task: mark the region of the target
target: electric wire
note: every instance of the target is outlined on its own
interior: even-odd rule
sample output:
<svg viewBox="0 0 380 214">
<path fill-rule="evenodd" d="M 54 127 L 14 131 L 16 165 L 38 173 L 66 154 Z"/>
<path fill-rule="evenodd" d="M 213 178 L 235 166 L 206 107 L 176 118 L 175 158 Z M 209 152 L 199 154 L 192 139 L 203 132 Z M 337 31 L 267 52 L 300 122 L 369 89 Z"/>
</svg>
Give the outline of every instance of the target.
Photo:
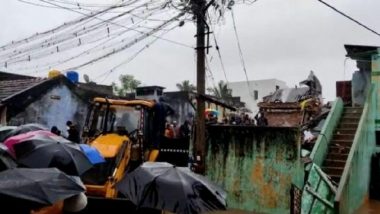
<svg viewBox="0 0 380 214">
<path fill-rule="evenodd" d="M 316 0 L 328 7 L 336 12 L 352 21 L 362 27 L 373 33 L 378 36 L 380 36 L 380 33 L 379 33 L 376 31 L 372 29 L 366 25 L 358 21 L 352 17 L 339 10 L 333 6 L 327 3 L 322 0 Z"/>
<path fill-rule="evenodd" d="M 113 67 L 108 71 L 104 73 L 99 75 L 95 80 L 105 75 L 107 76 L 101 81 L 99 82 L 101 83 L 105 81 L 111 73 L 114 73 L 119 68 L 131 62 L 132 61 L 141 53 L 146 49 L 148 48 L 154 43 L 158 40 L 158 38 L 154 38 L 153 40 L 146 44 L 131 56 L 126 60 Z M 160 36 L 162 36 L 167 33 L 171 31 L 177 27 L 179 26 L 174 26 L 168 31 L 161 33 Z"/>
<path fill-rule="evenodd" d="M 60 10 L 64 9 L 64 8 L 57 6 L 53 6 L 47 5 L 44 1 L 45 4 L 37 3 L 33 2 L 29 0 L 30 1 L 24 0 L 16 0 L 18 1 L 22 3 L 23 3 L 39 7 L 45 8 L 56 9 L 60 9 Z M 70 4 L 71 7 L 66 7 L 73 10 L 81 10 L 89 12 L 97 12 L 98 10 L 93 9 L 89 9 L 89 7 L 83 6 L 82 5 L 78 3 L 79 4 Z M 109 11 L 105 13 L 120 13 L 123 11 Z M 48 0 L 54 2 L 58 2 L 58 4 L 64 4 L 57 1 L 52 0 Z M 112 6 L 117 6 L 117 4 L 113 4 L 115 5 L 109 5 Z M 101 7 L 102 8 L 105 8 L 103 7 L 105 6 Z M 123 5 L 122 7 L 124 7 Z"/>
<path fill-rule="evenodd" d="M 207 13 L 209 20 L 211 30 L 213 33 L 212 32 L 214 42 L 215 44 L 215 48 L 218 54 L 218 56 L 224 76 L 228 85 L 229 82 L 227 76 L 225 67 L 222 57 L 220 50 L 220 48 L 217 41 L 215 33 L 215 29 L 213 27 L 211 22 L 211 18 L 209 14 L 210 13 Z"/>
<path fill-rule="evenodd" d="M 55 30 L 64 30 L 69 27 L 74 26 L 81 23 L 85 20 L 99 20 L 102 22 L 94 25 L 94 30 L 98 30 L 101 31 L 100 27 L 106 27 L 105 23 L 111 24 L 120 27 L 140 33 L 142 35 L 125 45 L 121 48 L 115 49 L 102 56 L 98 57 L 80 65 L 69 68 L 71 69 L 83 67 L 91 64 L 97 61 L 108 57 L 125 49 L 150 36 L 179 45 L 191 48 L 193 48 L 192 46 L 163 38 L 160 36 L 156 36 L 155 33 L 159 31 L 165 30 L 164 27 L 167 23 L 167 21 L 157 27 L 154 28 L 150 31 L 146 32 L 136 29 L 131 28 L 121 24 L 110 21 L 105 20 L 98 17 L 99 15 L 103 15 L 108 12 L 117 7 L 121 7 L 121 5 L 110 5 L 110 7 L 95 13 L 91 13 L 90 15 L 77 11 L 74 8 L 66 7 L 51 2 L 62 2 L 64 1 L 53 0 L 49 2 L 44 0 L 39 1 L 59 8 L 60 8 L 84 15 L 85 17 L 80 18 L 75 21 L 68 24 L 66 23 L 54 29 L 38 34 L 31 36 L 26 39 L 13 42 L 8 46 L 3 46 L 3 49 L 5 49 L 16 46 L 17 44 L 21 44 L 28 43 L 28 38 L 33 39 L 38 39 L 43 38 L 43 35 L 50 34 L 56 34 Z M 57 40 L 57 36 L 53 35 L 54 39 L 54 45 L 63 41 L 67 41 L 63 34 L 60 40 Z M 81 32 L 82 36 L 91 37 L 90 32 L 94 34 L 97 32 L 88 29 L 88 31 Z M 166 20 L 171 22 L 176 20 L 180 17 L 184 15 L 186 11 L 182 11 L 182 12 L 172 19 Z M 141 16 L 131 12 L 129 15 L 139 18 L 142 20 L 149 20 L 146 18 L 141 18 Z M 75 32 L 75 37 L 70 37 L 66 39 L 78 39 L 79 35 Z M 168 2 L 172 1 L 166 1 L 161 8 L 162 9 L 166 8 Z M 135 3 L 137 1 L 128 1 L 130 2 L 125 2 L 123 6 L 127 3 L 131 2 Z M 81 54 L 88 54 L 88 48 L 87 51 L 82 52 Z M 213 77 L 211 70 L 209 68 L 210 75 Z M 75 6 L 82 7 L 79 3 Z M 61 52 L 66 49 L 61 48 Z M 218 50 L 220 58 L 222 56 Z M 110 45 L 106 48 L 112 48 Z M 159 21 L 166 21 L 164 20 L 156 20 Z M 29 62 L 30 60 L 30 53 L 29 55 Z M 137 26 L 140 27 L 146 27 L 144 26 Z M 225 73 L 226 80 L 228 81 Z M 100 48 L 97 45 L 96 48 Z M 103 45 L 103 49 L 105 48 Z M 35 54 L 39 54 L 38 52 Z"/>
<path fill-rule="evenodd" d="M 205 59 L 206 65 L 206 70 L 209 72 L 211 80 L 212 80 L 212 84 L 215 89 L 216 87 L 217 89 L 215 80 L 212 70 L 211 72 L 211 68 L 209 63 L 209 59 L 206 55 L 206 61 Z"/>
<path fill-rule="evenodd" d="M 74 70 L 86 66 L 103 59 L 109 56 L 113 55 L 122 51 L 130 47 L 140 41 L 150 36 L 160 39 L 160 38 L 161 37 L 152 35 L 155 33 L 161 28 L 165 26 L 171 22 L 184 15 L 184 14 L 181 13 L 176 16 L 168 20 L 159 26 L 155 29 L 147 33 L 145 33 L 131 42 L 128 43 L 120 48 L 114 50 L 105 54 L 104 55 L 91 60 L 81 64 L 77 66 L 75 66 L 64 70 Z"/>
<path fill-rule="evenodd" d="M 107 46 L 104 45 L 106 44 L 125 33 L 129 32 L 129 30 L 124 30 L 116 35 L 115 37 L 111 37 L 109 38 L 106 36 L 100 39 L 100 42 L 94 46 L 87 49 L 79 53 L 64 60 L 59 59 L 61 60 L 54 62 L 50 62 L 42 66 L 39 66 L 35 67 L 41 69 L 39 70 L 44 70 L 44 68 L 48 68 L 51 69 L 51 67 L 55 67 L 66 63 L 84 55 L 91 53 L 95 53 L 98 51 L 102 51 L 106 49 L 112 48 L 114 46 L 120 46 L 121 43 L 120 42 L 120 41 L 114 43 L 114 44 Z M 33 68 L 27 67 L 25 68 L 18 68 L 15 70 L 29 70 Z M 102 46 L 104 47 L 96 51 L 96 49 L 97 49 Z M 104 38 L 108 38 L 107 40 L 103 41 Z M 124 39 L 121 41 L 122 43 Z"/>
<path fill-rule="evenodd" d="M 139 31 L 137 32 L 141 32 L 143 31 Z M 192 46 L 187 46 L 190 47 Z M 30 56 L 29 59 L 30 61 Z M 75 39 L 77 39 L 76 37 Z M 23 61 L 24 61 L 24 60 L 23 59 Z"/>
<path fill-rule="evenodd" d="M 79 54 L 71 57 L 63 61 L 60 60 L 54 64 L 50 63 L 46 64 L 41 67 L 40 66 L 25 68 L 21 69 L 21 70 L 26 69 L 28 69 L 27 70 L 40 68 L 40 71 L 35 73 L 43 72 L 42 71 L 43 68 L 48 68 L 50 69 L 55 66 L 60 65 L 72 60 L 76 59 L 80 56 L 85 55 L 91 53 L 91 54 L 95 53 L 97 48 L 108 41 L 113 39 L 114 38 L 110 38 L 110 39 L 97 45 L 96 46 L 86 50 Z M 122 41 L 118 42 L 115 42 L 115 44 L 118 48 L 119 47 L 121 43 L 120 42 L 123 42 L 124 38 Z M 99 51 L 103 51 L 107 48 L 104 47 L 102 49 L 98 49 Z M 14 70 L 20 70 L 19 68 L 18 68 Z M 126 29 L 125 31 L 127 31 Z M 165 32 L 167 32 L 166 30 Z M 108 48 L 110 47 L 106 47 Z M 96 50 L 93 50 L 94 49 Z"/>
<path fill-rule="evenodd" d="M 190 48 L 194 48 L 190 46 L 189 45 L 185 44 L 179 42 L 164 38 L 160 37 L 158 37 L 161 41 L 162 40 L 175 44 L 186 47 Z M 76 13 L 82 14 L 82 15 L 86 16 L 88 15 L 79 11 L 72 10 L 68 8 L 63 7 L 59 5 L 53 4 L 55 3 L 48 2 L 44 0 L 39 0 L 45 2 L 47 2 L 46 3 L 61 7 Z M 107 22 L 114 25 L 125 28 L 129 28 L 125 26 L 117 23 L 111 22 L 106 21 L 106 23 Z M 144 34 L 144 32 L 136 30 L 134 31 Z M 100 18 L 95 18 L 101 21 L 105 21 L 105 20 L 104 20 Z M 153 37 L 157 37 L 158 36 L 153 35 Z M 184 13 L 183 11 L 182 13 Z"/>
<path fill-rule="evenodd" d="M 55 2 L 69 5 L 73 5 L 77 6 L 79 5 L 81 7 L 108 7 L 113 5 L 117 3 L 111 4 L 97 4 L 91 3 L 93 4 L 87 3 L 80 3 L 76 1 L 76 2 L 67 1 L 61 0 L 49 0 Z M 128 2 L 123 0 L 122 2 Z"/>
<path fill-rule="evenodd" d="M 68 42 L 73 39 L 77 40 L 82 38 L 82 44 L 85 41 L 83 37 L 86 36 L 90 38 L 93 38 L 93 40 L 98 40 L 98 38 L 96 38 L 96 34 L 100 34 L 95 30 L 102 31 L 108 29 L 109 31 L 109 27 L 107 27 L 107 23 L 99 23 L 103 25 L 96 24 L 88 27 L 84 30 L 73 32 L 69 32 L 66 37 L 54 42 L 53 43 L 52 38 L 44 40 L 43 43 L 38 44 L 31 47 L 29 49 L 23 50 L 18 49 L 17 53 L 10 52 L 11 55 L 5 55 L 9 57 L 5 60 L 8 61 L 12 59 L 17 59 L 22 57 L 29 56 L 29 58 L 32 54 L 30 49 L 32 49 L 38 47 L 42 47 L 46 46 L 47 48 L 54 49 L 56 48 L 56 46 L 63 42 L 65 42 L 72 45 L 72 46 L 76 47 L 78 45 Z M 159 10 L 155 11 L 150 12 L 152 13 L 147 14 L 147 18 L 148 17 L 152 15 Z M 114 19 L 119 18 L 122 16 L 117 16 L 113 17 L 109 19 L 116 20 Z M 93 36 L 88 34 L 88 33 L 92 32 Z M 103 27 L 106 27 L 102 29 L 99 28 L 103 26 Z M 142 20 L 137 23 L 140 23 L 144 20 Z M 5 56 L 1 55 L 0 58 Z M 23 55 L 22 52 L 26 52 Z M 0 63 L 4 63 L 1 61 L 0 59 Z M 59 37 L 60 36 L 56 37 L 58 39 Z M 61 50 L 62 53 L 62 47 L 60 50 Z M 135 29 L 137 28 L 133 28 L 131 29 Z M 148 29 L 152 29 L 154 28 L 150 28 Z M 46 54 L 50 54 L 50 51 L 49 53 Z"/>
<path fill-rule="evenodd" d="M 40 33 L 38 33 L 22 40 L 17 41 L 13 41 L 10 43 L 1 47 L 0 48 L 4 50 L 7 48 L 13 47 L 18 44 L 21 43 L 26 43 L 38 38 L 39 38 L 47 34 L 56 33 L 60 30 L 61 30 L 68 27 L 69 26 L 77 24 L 82 22 L 87 19 L 93 18 L 96 16 L 101 15 L 105 13 L 110 10 L 120 7 L 123 7 L 138 2 L 138 0 L 133 0 L 135 1 L 130 1 L 128 4 L 126 3 L 119 5 L 116 6 L 114 5 L 101 11 L 89 15 L 85 14 L 85 16 L 80 18 L 81 19 L 70 21 L 72 22 L 65 23 L 62 25 L 47 31 Z M 146 7 L 146 3 L 145 3 L 136 7 L 135 9 L 141 7 Z M 129 12 L 124 12 L 123 14 L 115 17 L 113 19 L 117 18 Z M 108 23 L 113 20 L 111 19 L 107 21 L 105 22 Z M 134 10 L 132 9 L 128 11 L 132 12 Z M 79 13 L 83 15 L 83 13 L 79 12 Z"/>
<path fill-rule="evenodd" d="M 243 70 L 245 75 L 248 88 L 249 93 L 252 95 L 251 93 L 249 80 L 246 67 L 240 43 L 237 30 L 235 18 L 234 13 L 232 7 L 231 9 L 231 15 L 233 23 L 234 32 L 236 37 L 237 45 L 238 47 L 240 60 L 242 64 Z"/>
<path fill-rule="evenodd" d="M 28 37 L 21 40 L 15 41 L 11 41 L 11 42 L 0 47 L 0 49 L 5 50 L 9 48 L 12 48 L 17 45 L 30 42 L 36 39 L 38 39 L 48 34 L 55 33 L 66 28 L 79 23 L 86 20 L 91 19 L 106 12 L 115 8 L 120 7 L 118 6 L 112 6 L 105 9 L 95 13 L 88 15 L 80 17 L 71 21 L 65 23 L 56 27 L 43 32 L 34 34 Z"/>
</svg>

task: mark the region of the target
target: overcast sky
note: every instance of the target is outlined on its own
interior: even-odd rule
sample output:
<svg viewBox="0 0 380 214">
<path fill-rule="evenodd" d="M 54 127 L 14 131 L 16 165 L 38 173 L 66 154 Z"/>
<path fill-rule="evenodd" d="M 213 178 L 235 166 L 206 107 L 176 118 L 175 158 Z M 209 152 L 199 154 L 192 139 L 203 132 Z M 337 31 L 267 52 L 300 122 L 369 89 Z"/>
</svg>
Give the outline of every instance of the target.
<svg viewBox="0 0 380 214">
<path fill-rule="evenodd" d="M 305 79 L 312 69 L 323 84 L 323 97 L 331 101 L 335 96 L 335 81 L 350 79 L 355 68 L 354 63 L 348 60 L 344 67 L 345 53 L 344 44 L 352 44 L 380 46 L 380 37 L 368 31 L 323 5 L 316 0 L 260 0 L 251 5 L 239 4 L 234 7 L 236 22 L 248 74 L 250 80 L 274 78 L 285 81 L 290 87 Z M 119 74 L 132 74 L 145 85 L 160 85 L 165 87 L 169 90 L 176 90 L 175 84 L 184 80 L 189 80 L 194 84 L 196 79 L 195 57 L 193 49 L 158 40 L 132 61 L 111 74 L 101 83 L 106 84 L 116 81 Z M 1 0 L 0 7 L 0 25 L 2 29 L 0 35 L 0 45 L 15 40 L 22 39 L 32 34 L 46 30 L 78 17 L 78 14 L 69 11 L 36 7 L 14 0 Z M 239 81 L 245 81 L 245 75 L 240 60 L 230 12 L 226 12 L 225 20 L 217 25 L 215 30 L 226 69 L 226 74 L 228 82 Z M 325 0 L 329 3 L 379 32 L 380 32 L 380 0 Z M 176 41 L 195 46 L 195 25 L 189 21 L 184 26 L 169 33 L 165 37 Z M 94 65 L 78 70 L 81 75 L 86 73 L 93 78 L 124 58 L 122 54 Z M 216 82 L 226 79 L 221 69 L 219 60 L 214 49 L 211 49 L 209 54 L 211 70 Z M 212 87 L 212 80 L 208 77 L 207 84 Z M 48 70 L 38 75 L 47 76 Z M 111 2 L 97 0 L 97 2 Z"/>
</svg>

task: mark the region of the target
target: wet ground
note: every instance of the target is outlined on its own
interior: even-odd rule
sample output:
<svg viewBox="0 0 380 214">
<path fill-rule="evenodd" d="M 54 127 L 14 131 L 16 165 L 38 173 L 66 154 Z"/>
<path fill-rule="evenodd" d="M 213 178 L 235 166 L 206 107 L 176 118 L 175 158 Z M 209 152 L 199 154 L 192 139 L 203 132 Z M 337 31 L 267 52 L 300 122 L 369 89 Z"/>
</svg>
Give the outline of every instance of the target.
<svg viewBox="0 0 380 214">
<path fill-rule="evenodd" d="M 234 209 L 230 209 L 227 211 L 219 211 L 208 213 L 209 214 L 260 214 L 258 213 L 243 211 Z"/>
<path fill-rule="evenodd" d="M 362 205 L 362 207 L 354 214 L 376 214 L 380 213 L 380 201 L 374 200 L 370 200 L 368 201 Z"/>
</svg>

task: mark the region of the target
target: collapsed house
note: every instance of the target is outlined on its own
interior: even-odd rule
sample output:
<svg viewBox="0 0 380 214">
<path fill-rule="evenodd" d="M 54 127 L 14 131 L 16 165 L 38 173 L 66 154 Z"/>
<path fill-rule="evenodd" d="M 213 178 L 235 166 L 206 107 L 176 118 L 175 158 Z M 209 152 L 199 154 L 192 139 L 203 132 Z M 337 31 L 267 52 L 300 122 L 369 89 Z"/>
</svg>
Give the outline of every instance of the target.
<svg viewBox="0 0 380 214">
<path fill-rule="evenodd" d="M 258 103 L 261 112 L 263 112 L 268 121 L 268 126 L 283 127 L 290 127 L 299 126 L 308 122 L 319 115 L 320 115 L 322 107 L 322 101 L 321 97 L 322 93 L 322 87 L 318 78 L 314 74 L 312 70 L 306 80 L 300 82 L 301 87 L 278 89 L 272 94 L 264 97 L 262 102 Z"/>
</svg>

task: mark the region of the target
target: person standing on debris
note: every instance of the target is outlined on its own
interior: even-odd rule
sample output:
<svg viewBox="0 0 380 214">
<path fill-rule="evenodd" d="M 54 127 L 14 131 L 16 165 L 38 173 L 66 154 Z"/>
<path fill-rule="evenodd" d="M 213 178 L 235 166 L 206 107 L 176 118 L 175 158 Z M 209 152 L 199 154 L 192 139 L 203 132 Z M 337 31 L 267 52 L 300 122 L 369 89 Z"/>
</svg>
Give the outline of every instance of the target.
<svg viewBox="0 0 380 214">
<path fill-rule="evenodd" d="M 158 147 L 159 143 L 159 142 L 165 131 L 166 117 L 174 114 L 174 111 L 172 107 L 167 103 L 166 103 L 162 97 L 160 97 L 158 102 L 156 101 L 153 107 L 154 116 L 153 117 L 153 128 L 155 136 L 154 142 L 155 141 L 154 146 Z"/>
<path fill-rule="evenodd" d="M 177 121 L 174 120 L 172 123 L 173 134 L 173 138 L 178 138 L 179 136 L 179 128 L 177 124 Z"/>
<path fill-rule="evenodd" d="M 265 116 L 264 111 L 260 111 L 255 117 L 255 119 L 258 127 L 259 126 L 267 126 L 268 124 L 267 118 Z"/>
<path fill-rule="evenodd" d="M 164 135 L 166 138 L 170 138 L 170 139 L 174 138 L 174 133 L 173 129 L 172 124 L 167 123 L 166 126 Z"/>
<path fill-rule="evenodd" d="M 148 156 L 148 160 L 154 161 L 155 159 L 158 155 L 158 149 L 161 142 L 165 133 L 166 123 L 166 117 L 174 114 L 174 110 L 168 103 L 167 104 L 161 96 L 157 102 L 155 99 L 155 103 L 152 109 L 153 110 L 153 114 L 152 135 L 152 148 L 147 148 L 150 149 Z"/>
<path fill-rule="evenodd" d="M 76 143 L 80 143 L 80 136 L 79 131 L 76 125 L 71 122 L 73 121 L 67 121 L 66 123 L 68 130 L 68 135 L 67 139 L 71 141 Z"/>
<path fill-rule="evenodd" d="M 184 124 L 181 125 L 179 131 L 180 138 L 184 138 L 189 137 L 191 132 L 190 128 L 190 124 L 188 120 L 185 120 Z"/>
</svg>

